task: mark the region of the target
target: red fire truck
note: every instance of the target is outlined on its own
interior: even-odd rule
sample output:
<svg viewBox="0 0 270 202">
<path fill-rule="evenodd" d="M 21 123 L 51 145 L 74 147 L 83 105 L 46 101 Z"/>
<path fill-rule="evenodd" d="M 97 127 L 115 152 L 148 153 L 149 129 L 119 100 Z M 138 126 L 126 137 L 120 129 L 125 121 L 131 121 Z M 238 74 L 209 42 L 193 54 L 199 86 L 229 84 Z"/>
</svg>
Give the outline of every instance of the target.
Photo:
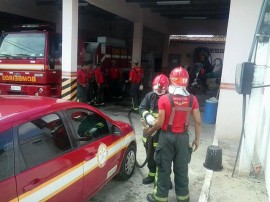
<svg viewBox="0 0 270 202">
<path fill-rule="evenodd" d="M 85 42 L 85 47 L 86 53 L 85 60 L 92 61 L 93 64 L 100 63 L 102 64 L 101 68 L 102 70 L 105 74 L 106 75 L 111 67 L 111 61 L 115 61 L 119 69 L 120 67 L 120 71 L 124 72 L 124 71 L 129 69 L 130 65 L 129 63 L 131 59 L 130 49 L 129 48 L 126 44 L 126 42 L 120 39 L 113 38 L 107 37 L 98 37 L 96 42 Z"/>
<path fill-rule="evenodd" d="M 2 33 L 0 41 L 0 94 L 34 95 L 56 97 L 61 97 L 61 35 L 56 34 L 54 26 L 43 24 L 45 25 L 38 24 L 40 25 L 25 25 L 15 26 L 12 31 Z"/>
<path fill-rule="evenodd" d="M 2 33 L 0 40 L 0 94 L 4 95 L 8 94 L 46 96 L 51 97 L 61 97 L 61 79 L 62 75 L 61 54 L 62 50 L 61 35 L 56 33 L 55 26 L 46 24 L 33 24 L 29 25 L 25 25 L 15 26 L 11 31 Z M 82 40 L 79 37 L 78 44 L 78 66 L 81 66 L 83 60 L 90 60 L 93 64 L 102 63 L 102 69 L 106 76 L 106 74 L 111 66 L 111 61 L 115 60 L 119 68 L 128 68 L 130 58 L 129 51 L 124 42 L 121 40 L 103 37 L 98 37 L 98 42 L 83 44 Z M 87 49 L 86 56 L 84 49 L 84 45 Z"/>
</svg>

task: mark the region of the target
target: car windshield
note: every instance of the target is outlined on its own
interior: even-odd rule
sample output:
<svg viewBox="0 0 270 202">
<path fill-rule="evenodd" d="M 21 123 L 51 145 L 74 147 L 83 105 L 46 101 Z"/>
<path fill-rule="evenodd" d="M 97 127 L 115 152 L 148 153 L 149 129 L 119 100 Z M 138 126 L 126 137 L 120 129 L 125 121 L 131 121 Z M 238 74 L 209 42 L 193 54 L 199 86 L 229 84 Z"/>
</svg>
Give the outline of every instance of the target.
<svg viewBox="0 0 270 202">
<path fill-rule="evenodd" d="M 6 33 L 1 36 L 0 52 L 0 57 L 11 58 L 11 59 L 16 58 L 24 59 L 31 58 L 43 58 L 44 56 L 45 42 L 45 33 Z"/>
</svg>

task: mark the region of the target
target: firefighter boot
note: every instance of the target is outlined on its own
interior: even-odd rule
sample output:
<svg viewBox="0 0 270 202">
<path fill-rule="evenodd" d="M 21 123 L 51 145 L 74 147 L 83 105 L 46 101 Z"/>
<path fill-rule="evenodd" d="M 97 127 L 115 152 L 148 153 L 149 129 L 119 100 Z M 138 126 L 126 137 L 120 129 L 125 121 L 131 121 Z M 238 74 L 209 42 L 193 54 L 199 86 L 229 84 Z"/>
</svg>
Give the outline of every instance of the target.
<svg viewBox="0 0 270 202">
<path fill-rule="evenodd" d="M 142 184 L 150 184 L 154 182 L 155 178 L 154 176 L 152 177 L 153 176 L 148 176 L 142 180 Z"/>
<path fill-rule="evenodd" d="M 155 199 L 153 194 L 148 194 L 147 197 L 147 201 L 150 202 L 155 202 Z"/>
<path fill-rule="evenodd" d="M 159 200 L 154 198 L 156 197 L 152 194 L 148 194 L 147 197 L 147 201 L 150 202 L 168 202 L 168 201 L 166 198 L 165 200 L 163 199 Z"/>
<path fill-rule="evenodd" d="M 190 200 L 189 194 L 185 196 L 176 196 L 177 202 L 189 202 Z"/>
<path fill-rule="evenodd" d="M 189 202 L 190 200 L 189 196 L 187 199 L 181 200 L 177 199 L 177 202 Z"/>
</svg>

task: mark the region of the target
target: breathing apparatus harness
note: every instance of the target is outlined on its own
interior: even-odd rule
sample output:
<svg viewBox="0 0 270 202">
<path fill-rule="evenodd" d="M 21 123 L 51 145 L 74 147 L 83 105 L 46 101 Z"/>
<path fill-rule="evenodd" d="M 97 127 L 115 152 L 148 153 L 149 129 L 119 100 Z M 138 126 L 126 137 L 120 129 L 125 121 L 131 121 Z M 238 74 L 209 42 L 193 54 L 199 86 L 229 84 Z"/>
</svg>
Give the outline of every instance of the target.
<svg viewBox="0 0 270 202">
<path fill-rule="evenodd" d="M 170 103 L 172 107 L 172 111 L 169 119 L 169 126 L 172 127 L 173 122 L 176 111 L 183 111 L 187 112 L 187 114 L 185 122 L 185 127 L 184 127 L 186 132 L 188 132 L 189 122 L 190 115 L 192 107 L 193 101 L 193 95 L 190 94 L 190 98 L 189 105 L 188 107 L 175 107 L 175 105 L 171 94 L 169 92 L 167 95 L 169 99 Z"/>
</svg>

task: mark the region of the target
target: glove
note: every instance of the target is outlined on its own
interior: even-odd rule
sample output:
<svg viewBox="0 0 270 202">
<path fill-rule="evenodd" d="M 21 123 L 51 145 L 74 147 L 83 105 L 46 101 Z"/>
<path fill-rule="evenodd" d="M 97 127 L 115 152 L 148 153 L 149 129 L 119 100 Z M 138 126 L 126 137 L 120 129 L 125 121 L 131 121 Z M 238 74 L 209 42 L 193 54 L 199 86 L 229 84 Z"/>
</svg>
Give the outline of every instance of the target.
<svg viewBox="0 0 270 202">
<path fill-rule="evenodd" d="M 155 118 L 150 114 L 148 114 L 145 118 L 148 125 L 149 125 L 153 126 L 155 123 Z"/>
</svg>

